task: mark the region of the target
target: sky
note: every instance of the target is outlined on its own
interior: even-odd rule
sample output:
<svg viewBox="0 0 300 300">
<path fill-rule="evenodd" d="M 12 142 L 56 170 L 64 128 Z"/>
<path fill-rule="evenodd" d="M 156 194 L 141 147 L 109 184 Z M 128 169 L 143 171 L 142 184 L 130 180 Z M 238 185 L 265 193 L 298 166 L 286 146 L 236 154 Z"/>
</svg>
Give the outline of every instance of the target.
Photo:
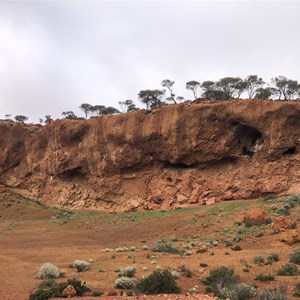
<svg viewBox="0 0 300 300">
<path fill-rule="evenodd" d="M 79 116 L 84 116 L 78 107 L 83 103 L 111 106 L 120 109 L 118 102 L 130 99 L 143 108 L 138 99 L 138 91 L 146 89 L 162 89 L 161 81 L 165 79 L 175 80 L 174 93 L 187 99 L 193 99 L 192 92 L 185 89 L 185 82 L 192 80 L 202 82 L 206 80 L 217 80 L 226 76 L 239 76 L 243 78 L 251 74 L 257 74 L 267 81 L 276 76 L 283 75 L 300 81 L 300 41 L 299 37 L 300 25 L 300 1 L 18 1 L 0 1 L 0 120 L 5 114 L 29 116 L 29 122 L 37 122 L 46 115 L 50 115 L 54 118 L 62 118 L 61 112 L 72 110 Z"/>
</svg>

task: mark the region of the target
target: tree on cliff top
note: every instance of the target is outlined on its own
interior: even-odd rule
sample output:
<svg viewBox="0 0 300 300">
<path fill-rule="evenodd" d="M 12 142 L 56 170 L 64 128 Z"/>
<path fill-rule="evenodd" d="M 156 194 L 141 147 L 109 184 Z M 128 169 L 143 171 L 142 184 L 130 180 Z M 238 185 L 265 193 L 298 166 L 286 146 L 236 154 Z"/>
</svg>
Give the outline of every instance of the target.
<svg viewBox="0 0 300 300">
<path fill-rule="evenodd" d="M 274 87 L 276 90 L 279 98 L 277 99 L 281 100 L 281 97 L 282 95 L 284 100 L 289 100 L 296 96 L 300 87 L 298 81 L 289 79 L 287 77 L 283 76 L 280 76 L 276 77 L 271 79 L 271 80 L 274 85 Z"/>
<path fill-rule="evenodd" d="M 139 99 L 141 102 L 146 104 L 147 108 L 153 109 L 157 107 L 161 106 L 162 103 L 161 98 L 163 94 L 164 93 L 160 90 L 151 90 L 147 89 L 149 90 L 141 90 L 138 95 Z"/>
<path fill-rule="evenodd" d="M 134 103 L 133 100 L 126 100 L 124 101 L 119 101 L 119 104 L 121 108 L 123 111 L 124 112 L 128 112 L 137 111 L 138 109 Z"/>
<path fill-rule="evenodd" d="M 20 123 L 24 123 L 27 119 L 28 121 L 28 117 L 21 115 L 16 115 L 14 118 L 16 122 Z"/>
<path fill-rule="evenodd" d="M 170 93 L 170 97 L 167 98 L 168 101 L 173 101 L 175 105 L 176 103 L 177 105 L 177 103 L 175 99 L 175 94 L 173 92 L 173 86 L 175 82 L 169 79 L 166 79 L 161 82 L 161 84 L 162 86 L 167 88 L 168 89 Z"/>
<path fill-rule="evenodd" d="M 194 81 L 190 81 L 186 83 L 186 89 L 191 90 L 192 90 L 192 91 L 194 95 L 195 99 L 197 99 L 197 92 L 200 87 L 200 83 L 198 81 L 192 80 Z"/>
<path fill-rule="evenodd" d="M 80 105 L 79 108 L 84 112 L 85 116 L 86 120 L 87 118 L 87 117 L 92 111 L 92 105 L 91 105 L 87 103 L 84 103 Z"/>
<path fill-rule="evenodd" d="M 249 99 L 252 99 L 256 92 L 258 88 L 260 88 L 266 83 L 261 79 L 263 78 L 260 78 L 256 75 L 250 75 L 246 77 L 244 81 L 246 84 L 246 89 Z"/>
<path fill-rule="evenodd" d="M 63 114 L 61 115 L 65 116 L 66 119 L 74 119 L 72 120 L 77 119 L 77 117 L 73 111 L 66 111 L 61 113 Z"/>
</svg>

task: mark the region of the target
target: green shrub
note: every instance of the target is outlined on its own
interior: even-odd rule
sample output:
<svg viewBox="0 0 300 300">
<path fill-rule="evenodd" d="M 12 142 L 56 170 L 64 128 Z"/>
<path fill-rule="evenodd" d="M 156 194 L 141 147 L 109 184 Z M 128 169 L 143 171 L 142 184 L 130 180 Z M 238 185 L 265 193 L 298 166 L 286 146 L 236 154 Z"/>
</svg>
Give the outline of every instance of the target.
<svg viewBox="0 0 300 300">
<path fill-rule="evenodd" d="M 232 242 L 227 240 L 225 240 L 224 243 L 225 247 L 229 247 L 233 246 Z"/>
<path fill-rule="evenodd" d="M 300 265 L 300 249 L 297 249 L 290 257 L 290 262 L 296 264 Z"/>
<path fill-rule="evenodd" d="M 183 254 L 183 252 L 179 250 L 178 249 L 173 247 L 170 243 L 167 243 L 163 240 L 159 241 L 157 241 L 152 249 L 153 252 L 161 252 L 168 253 L 179 254 Z"/>
<path fill-rule="evenodd" d="M 134 288 L 136 283 L 134 279 L 127 277 L 121 277 L 117 279 L 114 284 L 114 287 L 120 289 L 130 289 Z"/>
<path fill-rule="evenodd" d="M 238 245 L 237 245 L 235 246 L 232 248 L 230 248 L 234 251 L 239 251 L 243 249 Z"/>
<path fill-rule="evenodd" d="M 51 263 L 44 263 L 40 268 L 40 269 L 37 275 L 39 279 L 52 279 L 60 277 L 59 269 L 53 264 Z"/>
<path fill-rule="evenodd" d="M 203 284 L 204 284 L 210 288 L 210 289 L 216 296 L 223 297 L 220 293 L 221 290 L 225 288 L 229 288 L 238 283 L 239 279 L 239 275 L 236 275 L 233 269 L 225 266 L 221 266 L 210 271 L 210 275 L 203 280 Z"/>
<path fill-rule="evenodd" d="M 73 265 L 76 269 L 79 272 L 83 272 L 88 270 L 90 266 L 90 262 L 83 260 L 76 260 L 73 264 Z"/>
<path fill-rule="evenodd" d="M 177 284 L 172 274 L 168 269 L 163 269 L 165 270 L 155 270 L 153 273 L 146 277 L 142 279 L 137 283 L 136 288 L 137 292 L 149 295 L 162 294 L 169 294 L 180 293 L 180 289 Z"/>
<path fill-rule="evenodd" d="M 277 210 L 277 214 L 280 215 L 286 216 L 290 215 L 290 212 L 288 208 L 283 207 Z"/>
<path fill-rule="evenodd" d="M 265 261 L 264 257 L 260 256 L 255 256 L 253 259 L 255 263 L 259 265 L 263 265 L 265 262 Z"/>
<path fill-rule="evenodd" d="M 37 291 L 34 292 L 29 295 L 29 299 L 27 300 L 47 300 L 51 298 L 58 297 L 62 297 L 62 292 L 68 285 L 72 285 L 76 291 L 78 296 L 83 296 L 85 292 L 91 291 L 90 290 L 90 289 L 79 281 L 75 279 L 70 279 L 66 282 L 58 283 L 54 281 L 46 281 L 38 287 Z"/>
<path fill-rule="evenodd" d="M 30 293 L 28 300 L 47 300 L 51 298 L 60 297 L 61 297 L 61 293 L 58 289 L 54 288 L 50 289 L 43 290 L 45 289 L 39 289 L 33 293 Z"/>
<path fill-rule="evenodd" d="M 269 275 L 260 274 L 256 276 L 255 279 L 256 280 L 264 282 L 267 281 L 271 281 L 275 280 L 275 276 L 271 275 L 267 274 Z"/>
<path fill-rule="evenodd" d="M 247 300 L 253 298 L 257 293 L 256 289 L 253 286 L 243 283 L 235 285 L 234 285 L 230 287 L 226 287 L 220 290 L 220 292 L 221 298 L 225 299 L 229 298 L 231 300 Z"/>
<path fill-rule="evenodd" d="M 97 291 L 93 291 L 92 294 L 93 297 L 100 297 L 103 293 L 104 292 Z"/>
<path fill-rule="evenodd" d="M 267 258 L 267 263 L 269 264 L 273 264 L 271 263 L 276 262 L 280 260 L 280 259 L 278 254 L 271 253 L 273 254 L 270 254 Z"/>
<path fill-rule="evenodd" d="M 286 300 L 288 299 L 284 293 L 275 289 L 266 289 L 268 290 L 263 290 L 258 292 L 258 299 L 261 300 Z"/>
<path fill-rule="evenodd" d="M 292 263 L 288 263 L 284 265 L 278 270 L 277 274 L 281 276 L 295 276 L 299 273 L 298 270 L 297 265 L 296 265 Z"/>
<path fill-rule="evenodd" d="M 122 277 L 133 277 L 135 275 L 136 271 L 136 267 L 134 266 L 129 266 L 127 267 L 126 267 L 122 269 L 120 269 L 119 276 Z"/>
</svg>

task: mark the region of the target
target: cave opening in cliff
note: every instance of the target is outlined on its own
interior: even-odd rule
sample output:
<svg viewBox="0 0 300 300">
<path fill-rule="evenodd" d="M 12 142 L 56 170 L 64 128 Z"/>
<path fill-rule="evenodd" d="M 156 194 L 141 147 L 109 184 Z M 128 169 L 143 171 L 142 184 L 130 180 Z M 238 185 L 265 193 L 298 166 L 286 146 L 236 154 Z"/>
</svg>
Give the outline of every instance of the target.
<svg viewBox="0 0 300 300">
<path fill-rule="evenodd" d="M 172 163 L 167 161 L 166 163 L 165 161 L 165 165 L 164 168 L 175 169 L 184 169 L 193 168 L 193 165 L 188 165 L 184 163 Z"/>
<path fill-rule="evenodd" d="M 234 128 L 236 141 L 240 150 L 241 155 L 247 156 L 250 157 L 254 156 L 256 148 L 256 146 L 260 143 L 262 143 L 262 136 L 261 132 L 257 129 L 249 125 L 243 124 L 242 123 L 237 121 L 233 121 L 232 124 Z"/>
<path fill-rule="evenodd" d="M 82 168 L 80 167 L 75 168 L 70 170 L 67 170 L 60 174 L 59 176 L 61 180 L 72 181 L 81 181 L 86 180 L 86 175 L 82 172 Z"/>
<path fill-rule="evenodd" d="M 289 148 L 283 152 L 283 155 L 290 155 L 297 154 L 297 150 L 296 147 L 291 147 Z"/>
</svg>

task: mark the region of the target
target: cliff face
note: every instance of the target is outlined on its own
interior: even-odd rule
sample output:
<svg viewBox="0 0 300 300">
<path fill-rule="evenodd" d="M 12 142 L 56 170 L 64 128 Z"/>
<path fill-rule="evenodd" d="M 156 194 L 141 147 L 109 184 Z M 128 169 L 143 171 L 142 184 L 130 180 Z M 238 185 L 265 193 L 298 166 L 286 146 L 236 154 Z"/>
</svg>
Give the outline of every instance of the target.
<svg viewBox="0 0 300 300">
<path fill-rule="evenodd" d="M 181 206 L 202 204 L 225 200 L 255 198 L 271 193 L 300 192 L 300 153 L 300 102 L 278 102 L 251 100 L 240 100 L 215 103 L 203 103 L 188 105 L 172 105 L 158 109 L 149 114 L 142 110 L 137 112 L 113 116 L 106 116 L 86 121 L 58 120 L 47 126 L 11 124 L 0 121 L 0 183 L 13 187 L 28 189 L 31 195 L 49 204 L 76 208 L 80 207 L 116 210 L 168 208 Z"/>
</svg>

